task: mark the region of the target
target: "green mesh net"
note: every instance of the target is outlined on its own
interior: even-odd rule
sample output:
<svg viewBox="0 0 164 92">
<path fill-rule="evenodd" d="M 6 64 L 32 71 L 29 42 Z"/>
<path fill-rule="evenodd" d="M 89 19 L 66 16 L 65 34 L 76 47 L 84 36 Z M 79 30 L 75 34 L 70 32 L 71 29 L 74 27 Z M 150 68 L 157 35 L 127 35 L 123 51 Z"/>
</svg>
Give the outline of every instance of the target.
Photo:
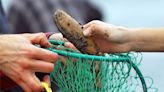
<svg viewBox="0 0 164 92">
<path fill-rule="evenodd" d="M 98 56 L 92 55 L 82 54 L 78 51 L 75 51 L 69 48 L 67 48 L 63 46 L 64 42 L 54 41 L 55 40 L 50 40 L 50 41 L 53 45 L 53 47 L 47 49 L 49 50 L 59 54 L 59 55 L 63 56 L 62 58 L 58 59 L 58 60 L 55 65 L 54 70 L 51 74 L 51 81 L 54 81 L 52 82 L 58 85 L 58 86 L 61 90 L 61 92 L 157 92 L 158 90 L 157 88 L 153 88 L 153 83 L 152 79 L 148 77 L 144 77 L 138 68 L 139 65 L 142 58 L 136 58 L 140 56 L 136 56 L 139 54 L 130 53 L 112 54 L 107 54 L 107 53 L 102 56 Z M 148 79 L 148 85 L 147 83 L 146 85 L 147 81 Z"/>
</svg>

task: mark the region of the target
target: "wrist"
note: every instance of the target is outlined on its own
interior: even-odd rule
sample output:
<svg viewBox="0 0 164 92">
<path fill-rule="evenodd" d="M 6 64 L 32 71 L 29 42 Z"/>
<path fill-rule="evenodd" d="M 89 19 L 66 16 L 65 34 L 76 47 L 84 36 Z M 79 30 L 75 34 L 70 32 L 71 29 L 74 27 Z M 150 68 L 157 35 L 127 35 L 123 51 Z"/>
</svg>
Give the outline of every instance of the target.
<svg viewBox="0 0 164 92">
<path fill-rule="evenodd" d="M 130 38 L 130 36 L 129 36 L 131 33 L 130 34 L 131 30 L 130 29 L 125 27 L 119 26 L 117 28 L 116 26 L 113 30 L 112 35 L 111 33 L 109 40 L 110 38 L 110 41 L 117 43 L 124 44 L 128 43 Z"/>
<path fill-rule="evenodd" d="M 119 30 L 120 38 L 119 37 L 122 47 L 124 48 L 124 52 L 134 51 L 133 50 L 133 48 L 135 44 L 134 45 L 135 41 L 134 43 L 135 38 L 135 34 L 133 33 L 134 31 L 134 29 L 123 27 L 118 27 L 117 30 Z"/>
<path fill-rule="evenodd" d="M 131 51 L 147 52 L 155 52 L 153 51 L 157 52 L 164 51 L 163 46 L 164 48 L 164 43 L 163 45 L 164 40 L 161 39 L 163 39 L 163 35 L 164 33 L 163 29 L 159 28 L 132 28 L 134 29 L 129 29 L 131 30 L 128 35 L 128 41 L 129 45 L 131 48 L 130 52 Z"/>
<path fill-rule="evenodd" d="M 120 26 L 116 26 L 118 27 L 114 27 L 114 28 L 111 33 L 113 33 L 109 36 L 108 40 L 109 38 L 109 41 L 115 44 L 117 44 L 118 48 L 119 49 L 121 49 L 117 51 L 120 52 L 127 52 L 131 51 L 132 47 L 131 42 L 130 44 L 131 35 L 130 37 L 131 31 L 131 29 L 129 28 L 124 27 Z"/>
<path fill-rule="evenodd" d="M 138 38 L 136 33 L 136 29 L 131 28 L 127 28 L 126 30 L 127 31 L 123 33 L 124 44 L 128 52 L 129 51 L 135 51 L 135 49 L 137 45 L 136 43 L 138 42 Z"/>
</svg>

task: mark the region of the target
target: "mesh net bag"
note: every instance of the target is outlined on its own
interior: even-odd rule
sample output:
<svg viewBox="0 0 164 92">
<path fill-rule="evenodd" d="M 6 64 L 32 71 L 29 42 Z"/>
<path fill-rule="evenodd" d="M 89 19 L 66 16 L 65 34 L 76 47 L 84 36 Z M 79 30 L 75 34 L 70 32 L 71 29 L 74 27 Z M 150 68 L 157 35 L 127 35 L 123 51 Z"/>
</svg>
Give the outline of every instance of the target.
<svg viewBox="0 0 164 92">
<path fill-rule="evenodd" d="M 64 57 L 59 59 L 58 60 L 55 65 L 54 70 L 51 74 L 51 81 L 53 81 L 53 83 L 57 84 L 61 91 L 62 92 L 157 92 L 158 90 L 157 88 L 153 88 L 153 83 L 152 79 L 144 77 L 138 68 L 140 64 L 141 59 L 136 58 L 138 54 L 129 53 L 113 54 L 107 54 L 107 53 L 101 56 L 82 54 L 78 51 L 75 51 L 71 49 L 67 48 L 62 45 L 65 43 L 52 40 L 50 41 L 53 45 L 52 49 L 51 47 L 47 49 L 54 52 Z M 147 86 L 145 79 L 149 81 Z"/>
</svg>

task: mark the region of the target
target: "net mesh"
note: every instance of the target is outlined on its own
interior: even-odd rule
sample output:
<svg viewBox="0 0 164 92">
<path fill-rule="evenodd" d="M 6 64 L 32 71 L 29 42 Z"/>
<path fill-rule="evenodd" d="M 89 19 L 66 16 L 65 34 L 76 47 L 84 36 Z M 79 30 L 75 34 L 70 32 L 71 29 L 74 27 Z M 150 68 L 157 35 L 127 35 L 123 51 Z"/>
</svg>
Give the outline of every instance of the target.
<svg viewBox="0 0 164 92">
<path fill-rule="evenodd" d="M 75 51 L 69 48 L 67 48 L 63 46 L 64 42 L 50 41 L 53 45 L 53 47 L 48 49 L 63 56 L 63 57 L 59 58 L 55 65 L 54 70 L 51 74 L 51 81 L 54 81 L 52 82 L 58 85 L 58 86 L 61 90 L 61 92 L 113 92 L 157 92 L 158 90 L 157 88 L 153 88 L 153 82 L 151 78 L 147 78 L 143 76 L 138 67 L 142 58 L 143 57 L 137 58 L 139 54 L 130 53 L 112 54 L 107 54 L 107 53 L 101 56 L 82 54 L 78 51 Z M 149 79 L 149 85 L 147 85 L 145 80 L 146 80 Z"/>
</svg>

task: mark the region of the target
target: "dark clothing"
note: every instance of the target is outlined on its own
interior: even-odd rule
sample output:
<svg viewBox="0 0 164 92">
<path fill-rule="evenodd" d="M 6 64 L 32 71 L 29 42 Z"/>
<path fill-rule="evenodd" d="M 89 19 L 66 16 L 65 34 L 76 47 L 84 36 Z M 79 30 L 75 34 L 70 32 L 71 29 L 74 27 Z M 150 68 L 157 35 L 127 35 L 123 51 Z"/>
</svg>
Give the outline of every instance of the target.
<svg viewBox="0 0 164 92">
<path fill-rule="evenodd" d="M 2 6 L 1 0 L 0 1 L 0 34 L 7 33 L 9 33 L 9 28 L 6 17 L 5 16 Z"/>
<path fill-rule="evenodd" d="M 75 18 L 78 21 L 82 24 L 83 24 L 92 20 L 100 20 L 101 18 L 101 13 L 92 5 L 86 0 L 14 0 L 13 4 L 12 5 L 9 10 L 8 18 L 10 23 L 12 27 L 13 33 L 24 33 L 28 32 L 32 33 L 39 32 L 58 32 L 58 30 L 53 21 L 53 14 L 57 9 L 61 9 L 65 11 Z"/>
</svg>

